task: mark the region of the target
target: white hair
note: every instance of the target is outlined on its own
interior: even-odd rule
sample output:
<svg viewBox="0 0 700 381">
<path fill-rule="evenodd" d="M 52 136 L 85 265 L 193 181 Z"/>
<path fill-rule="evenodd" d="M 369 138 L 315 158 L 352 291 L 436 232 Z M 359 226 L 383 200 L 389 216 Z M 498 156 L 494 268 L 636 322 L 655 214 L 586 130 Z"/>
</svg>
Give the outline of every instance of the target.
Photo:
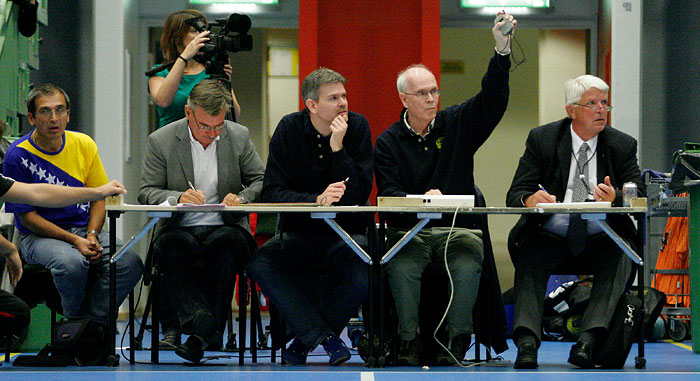
<svg viewBox="0 0 700 381">
<path fill-rule="evenodd" d="M 606 93 L 609 91 L 609 87 L 607 83 L 600 78 L 590 75 L 583 75 L 574 79 L 570 79 L 565 82 L 565 92 L 566 104 L 570 104 L 577 103 L 581 98 L 584 92 L 591 88 L 595 88 Z"/>
</svg>

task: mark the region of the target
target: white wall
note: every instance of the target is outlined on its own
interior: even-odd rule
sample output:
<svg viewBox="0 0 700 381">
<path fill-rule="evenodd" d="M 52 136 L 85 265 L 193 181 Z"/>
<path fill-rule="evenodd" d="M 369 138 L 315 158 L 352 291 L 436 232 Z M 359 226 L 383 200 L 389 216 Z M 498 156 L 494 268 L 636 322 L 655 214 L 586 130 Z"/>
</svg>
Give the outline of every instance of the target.
<svg viewBox="0 0 700 381">
<path fill-rule="evenodd" d="M 94 123 L 95 129 L 93 137 L 99 148 L 107 174 L 111 178 L 124 179 L 124 126 L 126 105 L 125 104 L 125 86 L 124 82 L 125 74 L 124 52 L 125 48 L 124 35 L 124 14 L 128 0 L 95 0 L 93 4 L 94 36 L 94 90 Z"/>
<path fill-rule="evenodd" d="M 565 98 L 563 85 L 566 80 L 586 74 L 586 32 L 582 30 L 540 30 L 539 35 L 539 124 L 543 124 L 566 117 L 565 106 Z"/>
<path fill-rule="evenodd" d="M 613 0 L 612 5 L 611 36 L 612 40 L 611 57 L 611 87 L 610 104 L 616 108 L 612 111 L 610 125 L 630 135 L 639 141 L 640 135 L 641 64 L 641 35 L 642 5 L 640 0 Z"/>
</svg>

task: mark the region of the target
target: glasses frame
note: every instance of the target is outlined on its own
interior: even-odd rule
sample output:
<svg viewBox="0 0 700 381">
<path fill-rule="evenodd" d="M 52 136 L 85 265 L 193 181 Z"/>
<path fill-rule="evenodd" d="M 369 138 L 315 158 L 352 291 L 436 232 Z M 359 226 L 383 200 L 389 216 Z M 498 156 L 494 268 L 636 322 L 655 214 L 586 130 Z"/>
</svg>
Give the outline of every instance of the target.
<svg viewBox="0 0 700 381">
<path fill-rule="evenodd" d="M 589 109 L 593 111 L 599 111 L 597 110 L 608 112 L 612 111 L 613 107 L 608 105 L 603 106 L 591 105 L 587 105 L 576 103 L 572 103 L 572 105 L 579 106 Z"/>
<path fill-rule="evenodd" d="M 54 109 L 44 109 L 40 110 L 35 113 L 37 117 L 45 118 L 47 119 L 52 118 L 50 117 L 54 115 L 58 118 L 65 117 L 68 113 L 70 110 L 69 108 L 62 106 L 60 106 Z"/>
<path fill-rule="evenodd" d="M 430 95 L 434 98 L 435 98 L 439 97 L 441 93 L 441 89 L 433 89 L 429 91 L 429 92 L 421 94 L 422 90 L 418 92 L 414 93 L 411 93 L 405 92 L 402 94 L 416 96 L 423 99 L 427 99 L 429 94 Z"/>
<path fill-rule="evenodd" d="M 209 132 L 211 131 L 220 132 L 224 129 L 225 125 L 225 119 L 224 122 L 219 126 L 214 127 L 206 126 L 202 126 L 198 121 L 193 110 L 189 113 L 193 116 L 195 122 L 198 129 L 202 131 Z"/>
</svg>

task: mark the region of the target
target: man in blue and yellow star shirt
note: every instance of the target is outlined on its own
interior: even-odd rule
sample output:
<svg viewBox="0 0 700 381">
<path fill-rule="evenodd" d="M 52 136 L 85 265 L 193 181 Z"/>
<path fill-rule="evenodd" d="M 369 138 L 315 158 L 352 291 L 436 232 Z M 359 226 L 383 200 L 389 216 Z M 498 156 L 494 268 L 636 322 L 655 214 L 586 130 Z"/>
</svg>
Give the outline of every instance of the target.
<svg viewBox="0 0 700 381">
<path fill-rule="evenodd" d="M 15 213 L 15 226 L 20 232 L 20 250 L 27 263 L 38 263 L 50 269 L 62 301 L 63 313 L 66 317 L 87 316 L 104 322 L 108 321 L 109 299 L 108 264 L 109 235 L 102 231 L 105 217 L 104 199 L 60 208 L 47 208 L 15 203 L 6 203 L 6 211 Z M 108 182 L 95 142 L 85 134 L 65 130 L 70 118 L 70 99 L 63 90 L 53 84 L 45 84 L 30 91 L 27 102 L 29 123 L 35 127 L 31 133 L 15 141 L 7 151 L 3 170 L 5 175 L 15 180 L 30 183 L 46 183 L 76 187 L 100 187 Z M 132 252 L 127 252 L 117 263 L 117 297 L 119 304 L 139 280 L 144 268 L 139 258 Z"/>
</svg>

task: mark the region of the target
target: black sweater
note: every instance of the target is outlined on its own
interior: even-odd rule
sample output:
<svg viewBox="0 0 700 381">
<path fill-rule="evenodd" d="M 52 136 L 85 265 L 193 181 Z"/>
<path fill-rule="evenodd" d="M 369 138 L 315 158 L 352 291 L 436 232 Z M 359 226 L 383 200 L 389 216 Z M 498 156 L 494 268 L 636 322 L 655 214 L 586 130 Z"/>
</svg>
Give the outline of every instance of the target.
<svg viewBox="0 0 700 381">
<path fill-rule="evenodd" d="M 307 109 L 284 116 L 280 121 L 270 142 L 269 153 L 262 191 L 263 201 L 284 203 L 295 202 L 315 202 L 318 195 L 322 193 L 329 184 L 349 178 L 344 195 L 335 205 L 366 205 L 372 187 L 372 151 L 371 136 L 368 122 L 361 114 L 348 112 L 348 128 L 343 140 L 343 149 L 333 153 L 329 144 L 329 137 L 323 137 L 314 129 Z M 323 220 L 313 220 L 306 214 L 282 214 L 280 228 L 284 231 L 313 231 L 317 229 L 331 231 Z M 348 213 L 339 215 L 336 221 L 348 232 L 362 232 L 367 225 L 367 217 Z"/>
<path fill-rule="evenodd" d="M 431 189 L 438 189 L 444 194 L 474 194 L 474 155 L 478 149 L 487 139 L 500 121 L 507 107 L 509 92 L 508 84 L 510 63 L 509 57 L 496 54 L 490 61 L 488 70 L 482 80 L 482 89 L 478 94 L 461 104 L 455 105 L 438 112 L 431 132 L 424 138 L 408 130 L 403 120 L 406 109 L 402 110 L 399 120 L 391 126 L 378 137 L 375 146 L 375 172 L 379 196 L 389 196 L 402 197 L 408 194 L 422 194 Z M 415 216 L 393 214 L 386 216 L 390 225 L 400 228 L 409 228 L 416 224 Z M 476 219 L 467 215 L 460 215 L 456 225 L 463 227 L 474 227 L 478 225 Z M 431 226 L 450 226 L 452 217 L 443 217 L 443 220 L 432 220 Z"/>
</svg>

